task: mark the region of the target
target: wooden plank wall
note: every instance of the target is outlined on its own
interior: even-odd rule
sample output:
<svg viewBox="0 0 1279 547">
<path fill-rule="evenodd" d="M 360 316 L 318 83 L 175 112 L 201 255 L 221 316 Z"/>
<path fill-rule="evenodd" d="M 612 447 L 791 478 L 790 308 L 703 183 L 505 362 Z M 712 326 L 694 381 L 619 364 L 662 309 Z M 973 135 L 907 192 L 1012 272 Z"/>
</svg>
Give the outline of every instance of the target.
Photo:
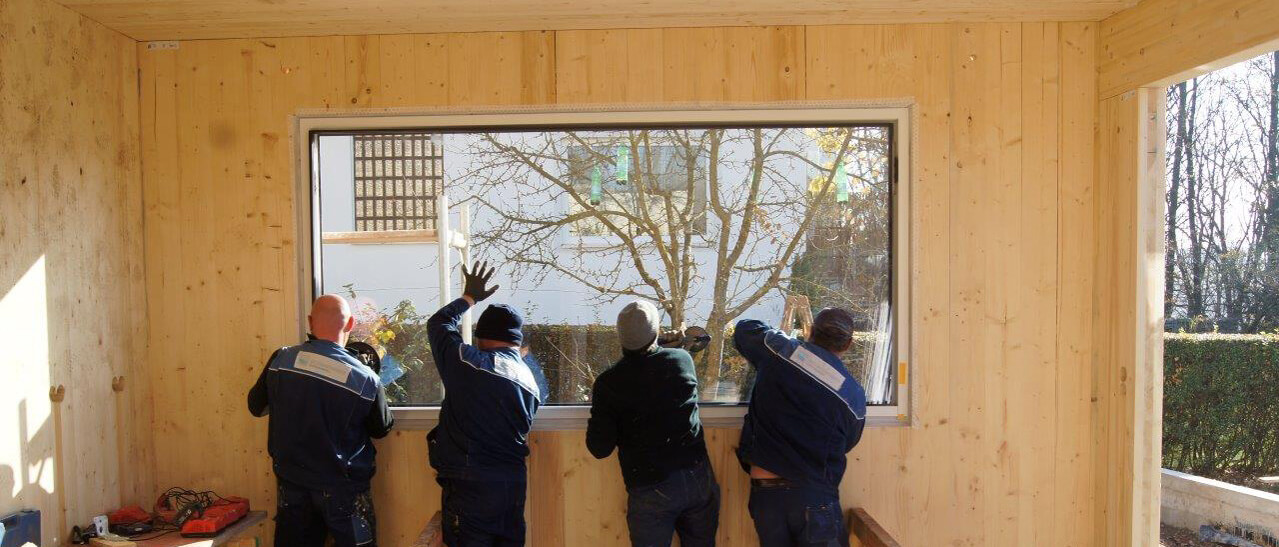
<svg viewBox="0 0 1279 547">
<path fill-rule="evenodd" d="M 1096 357 L 1094 305 L 1099 210 L 1095 185 L 1097 25 L 1091 22 L 856 26 L 758 27 L 330 37 L 182 42 L 176 51 L 139 48 L 150 373 L 155 386 L 155 438 L 159 486 L 182 484 L 244 495 L 267 507 L 275 500 L 264 421 L 249 418 L 242 399 L 272 348 L 296 341 L 298 282 L 292 275 L 295 249 L 287 116 L 301 108 L 399 107 L 455 105 L 915 98 L 920 113 L 913 212 L 916 428 L 872 428 L 854 453 L 842 491 L 845 504 L 863 506 L 905 545 L 1092 545 L 1098 508 L 1094 485 L 1110 461 L 1099 458 Z M 596 546 L 625 545 L 624 493 L 615 460 L 595 461 L 586 452 L 581 431 L 533 434 L 530 521 L 534 545 Z M 374 485 L 383 545 L 405 545 L 438 507 L 438 492 L 427 464 L 423 431 L 398 431 L 380 445 L 380 471 Z M 708 437 L 725 499 L 721 525 L 722 545 L 751 545 L 755 539 L 745 510 L 746 482 L 732 456 L 736 430 L 711 430 Z"/>
<path fill-rule="evenodd" d="M 1101 422 L 1098 430 L 1096 459 L 1099 472 L 1096 477 L 1097 498 L 1102 514 L 1098 526 L 1095 545 L 1130 545 L 1127 531 L 1133 528 L 1132 488 L 1134 473 L 1131 445 L 1133 441 L 1133 376 L 1138 372 L 1135 363 L 1135 306 L 1116 305 L 1101 311 L 1096 326 L 1096 338 L 1099 356 L 1097 391 Z M 1136 224 L 1134 215 L 1123 213 L 1136 210 L 1136 192 L 1137 108 L 1135 93 L 1101 101 L 1099 150 L 1106 152 L 1099 154 L 1098 215 L 1098 233 L 1115 235 L 1099 240 L 1096 277 L 1098 302 L 1135 301 Z"/>
<path fill-rule="evenodd" d="M 1137 4 L 1137 0 L 881 0 L 851 0 L 840 2 L 825 0 L 738 0 L 734 2 L 689 2 L 678 0 L 647 0 L 639 3 L 622 0 L 562 0 L 551 8 L 525 0 L 489 0 L 481 3 L 462 0 L 434 0 L 426 11 L 414 2 L 378 1 L 361 5 L 359 11 L 343 0 L 310 0 L 301 4 L 264 2 L 256 0 L 229 0 L 128 2 L 119 0 L 55 0 L 138 40 L 182 40 L 358 34 L 405 34 L 426 33 L 688 27 L 731 27 L 767 24 L 780 25 L 879 24 L 956 22 L 1095 21 Z"/>
<path fill-rule="evenodd" d="M 59 497 L 68 503 L 67 523 L 83 523 L 126 498 L 155 491 L 148 482 L 150 402 L 142 358 L 145 339 L 136 57 L 133 41 L 56 4 L 43 0 L 0 0 L 0 348 L 0 514 L 28 507 L 43 511 L 43 545 L 62 541 Z M 50 386 L 65 385 L 65 398 L 55 415 L 49 396 Z M 125 392 L 113 393 L 110 379 L 125 376 Z"/>
<path fill-rule="evenodd" d="M 1099 243 L 1096 276 L 1098 284 L 1097 301 L 1111 304 L 1099 307 L 1097 333 L 1100 380 L 1097 391 L 1103 421 L 1099 427 L 1097 465 L 1106 471 L 1096 477 L 1097 499 L 1102 512 L 1097 542 L 1108 545 L 1145 545 L 1158 534 L 1162 432 L 1163 330 L 1164 192 L 1164 89 L 1145 88 L 1100 101 L 1098 224 L 1101 233 L 1115 234 Z"/>
</svg>

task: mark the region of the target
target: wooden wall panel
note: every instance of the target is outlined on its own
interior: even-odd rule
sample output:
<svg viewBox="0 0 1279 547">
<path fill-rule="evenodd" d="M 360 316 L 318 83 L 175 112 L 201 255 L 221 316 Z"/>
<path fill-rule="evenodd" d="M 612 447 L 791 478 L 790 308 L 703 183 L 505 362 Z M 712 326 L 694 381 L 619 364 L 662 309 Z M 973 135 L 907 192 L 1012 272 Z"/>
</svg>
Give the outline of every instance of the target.
<svg viewBox="0 0 1279 547">
<path fill-rule="evenodd" d="M 1101 97 L 1106 98 L 1147 85 L 1167 85 L 1279 48 L 1279 3 L 1272 0 L 1143 0 L 1139 5 L 1106 18 L 1101 24 L 1101 56 L 1099 61 Z"/>
<path fill-rule="evenodd" d="M 71 522 L 83 524 L 95 515 L 155 489 L 147 479 L 150 461 L 149 401 L 143 357 L 145 340 L 136 75 L 132 41 L 66 9 L 44 0 L 5 0 L 0 7 L 0 195 L 0 355 L 0 514 L 28 507 L 43 511 L 43 544 L 62 542 Z M 49 388 L 65 385 L 65 400 L 55 408 L 49 401 Z M 112 377 L 125 377 L 124 392 L 112 392 Z"/>
<path fill-rule="evenodd" d="M 662 100 L 665 84 L 663 79 L 665 62 L 665 32 L 661 29 L 622 29 L 591 31 L 567 31 L 556 33 L 556 61 L 558 73 L 574 75 L 568 78 L 556 78 L 557 98 L 564 103 L 654 103 Z"/>
<path fill-rule="evenodd" d="M 1096 327 L 1096 340 L 1100 361 L 1106 365 L 1099 368 L 1096 386 L 1102 420 L 1099 430 L 1097 453 L 1097 496 L 1102 515 L 1098 530 L 1097 544 L 1128 545 L 1127 531 L 1133 527 L 1131 510 L 1132 459 L 1124 457 L 1125 447 L 1132 442 L 1132 384 L 1134 344 L 1132 327 L 1135 323 L 1134 307 L 1116 306 L 1100 313 Z M 1135 215 L 1123 214 L 1136 208 L 1136 181 L 1137 109 L 1135 93 L 1101 101 L 1098 177 L 1098 233 L 1114 235 L 1099 240 L 1097 257 L 1097 301 L 1118 302 L 1135 297 Z"/>
<path fill-rule="evenodd" d="M 1092 407 L 1085 387 L 1091 362 L 1086 341 L 1060 335 L 1062 328 L 1075 333 L 1090 319 L 1091 282 L 1077 271 L 1091 260 L 1091 241 L 1066 235 L 1091 227 L 1093 135 L 1095 24 L 1031 24 L 809 28 L 809 99 L 913 96 L 921 109 L 913 213 L 915 357 L 917 428 L 871 430 L 856 455 L 843 489 L 906 544 L 1036 545 L 1091 545 L 1092 497 L 1088 484 Z"/>
<path fill-rule="evenodd" d="M 1097 497 L 1103 515 L 1098 527 L 1098 540 L 1110 545 L 1144 545 L 1158 533 L 1162 424 L 1163 351 L 1163 278 L 1164 242 L 1161 222 L 1164 217 L 1164 89 L 1145 88 L 1100 101 L 1098 231 L 1115 235 L 1099 243 L 1097 267 L 1098 302 L 1111 304 L 1099 307 L 1096 348 L 1100 357 L 1098 395 L 1103 410 L 1096 464 L 1105 471 L 1097 476 Z"/>
<path fill-rule="evenodd" d="M 275 501 L 274 479 L 266 452 L 266 421 L 249 417 L 243 399 L 272 349 L 296 342 L 299 289 L 296 277 L 289 116 L 300 109 L 543 102 L 552 100 L 553 34 L 540 32 L 469 35 L 342 37 L 183 42 L 176 50 L 150 50 L 139 44 L 146 250 L 148 322 L 158 327 L 151 333 L 148 358 L 152 381 L 166 387 L 154 396 L 158 485 L 199 487 L 246 496 L 269 508 Z M 386 545 L 399 545 L 416 536 L 427 517 L 439 507 L 439 491 L 427 469 L 423 434 L 399 431 L 381 444 L 383 473 L 377 479 L 380 533 Z M 494 67 L 484 75 L 469 75 L 468 62 Z"/>
<path fill-rule="evenodd" d="M 919 110 L 913 212 L 915 427 L 873 428 L 853 454 L 843 490 L 845 504 L 863 506 L 906 545 L 1092 545 L 1096 511 L 1094 466 L 1109 464 L 1090 441 L 1099 425 L 1093 337 L 1107 335 L 1093 325 L 1097 198 L 1094 181 L 1097 29 L 1091 22 L 625 30 L 307 38 L 182 42 L 177 50 L 138 50 L 141 58 L 149 313 L 152 379 L 169 388 L 156 396 L 159 480 L 244 493 L 269 506 L 274 500 L 263 421 L 250 419 L 241 400 L 272 348 L 296 341 L 298 282 L 290 276 L 294 249 L 287 117 L 300 108 L 402 107 L 452 105 L 914 98 Z M 625 545 L 624 492 L 615 460 L 594 461 L 585 450 L 582 432 L 539 432 L 532 435 L 530 533 L 535 545 Z M 380 472 L 375 482 L 381 541 L 403 546 L 438 507 L 438 491 L 426 462 L 424 432 L 400 431 L 380 443 Z M 707 432 L 724 495 L 720 544 L 749 545 L 755 541 L 745 502 L 748 485 L 732 454 L 738 432 L 730 429 Z M 216 440 L 201 437 L 210 427 L 222 432 Z"/>
<path fill-rule="evenodd" d="M 1053 511 L 1057 514 L 1052 531 L 1053 537 L 1075 537 L 1086 545 L 1097 520 L 1093 481 L 1098 472 L 1093 452 L 1102 413 L 1096 402 L 1094 380 L 1096 376 L 1094 329 L 1096 306 L 1094 299 L 1099 281 L 1093 274 L 1100 237 L 1108 237 L 1096 225 L 1097 183 L 1095 172 L 1098 130 L 1096 72 L 1095 68 L 1097 33 L 1096 24 L 1063 24 L 1060 31 L 1061 55 L 1059 91 L 1062 101 L 1058 117 L 1061 137 L 1058 143 L 1059 232 L 1062 236 L 1057 252 L 1058 279 L 1062 281 L 1058 289 L 1057 334 L 1056 409 L 1057 424 L 1053 453 L 1056 470 L 1074 470 L 1076 480 L 1060 481 L 1053 485 Z M 1074 86 L 1065 82 L 1084 82 Z"/>
</svg>

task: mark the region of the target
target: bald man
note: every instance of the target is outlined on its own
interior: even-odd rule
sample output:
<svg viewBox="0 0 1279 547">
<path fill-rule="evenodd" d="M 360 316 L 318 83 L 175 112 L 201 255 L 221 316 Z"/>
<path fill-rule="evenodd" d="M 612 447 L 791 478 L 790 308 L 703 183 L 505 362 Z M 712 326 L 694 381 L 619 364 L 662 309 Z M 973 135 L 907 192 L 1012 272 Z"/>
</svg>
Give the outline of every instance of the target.
<svg viewBox="0 0 1279 547">
<path fill-rule="evenodd" d="M 370 439 L 385 437 L 394 423 L 378 376 L 344 347 L 355 322 L 348 303 L 338 295 L 324 295 L 314 301 L 308 320 L 313 339 L 274 351 L 248 397 L 249 412 L 258 417 L 270 414 L 268 445 L 278 486 L 275 546 L 321 547 L 329 536 L 337 547 L 375 544 L 375 521 L 369 482 L 375 471 L 375 449 Z"/>
<path fill-rule="evenodd" d="M 846 455 L 859 442 L 865 424 L 866 400 L 863 388 L 851 375 L 839 357 L 851 347 L 856 324 L 851 313 L 841 308 L 826 308 L 816 315 L 807 341 L 794 338 L 757 320 L 742 320 L 735 326 L 734 343 L 737 350 L 758 371 L 741 434 L 737 457 L 752 481 L 748 507 L 763 547 L 846 547 L 848 543 L 840 507 L 839 486 L 847 466 Z"/>
</svg>

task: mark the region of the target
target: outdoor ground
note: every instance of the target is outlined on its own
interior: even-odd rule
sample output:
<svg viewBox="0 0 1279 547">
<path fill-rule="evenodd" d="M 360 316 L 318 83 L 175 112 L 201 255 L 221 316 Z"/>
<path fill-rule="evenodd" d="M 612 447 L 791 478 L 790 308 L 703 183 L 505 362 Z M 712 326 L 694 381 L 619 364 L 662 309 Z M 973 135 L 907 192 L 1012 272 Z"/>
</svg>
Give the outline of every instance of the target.
<svg viewBox="0 0 1279 547">
<path fill-rule="evenodd" d="M 1270 483 L 1261 481 L 1256 472 L 1243 474 L 1237 473 L 1227 473 L 1211 478 L 1232 484 L 1272 493 L 1279 494 L 1279 483 Z"/>
<path fill-rule="evenodd" d="M 1197 531 L 1192 531 L 1180 528 L 1173 527 L 1161 524 L 1160 529 L 1160 547 L 1217 547 L 1216 544 L 1202 541 L 1199 539 Z"/>
</svg>

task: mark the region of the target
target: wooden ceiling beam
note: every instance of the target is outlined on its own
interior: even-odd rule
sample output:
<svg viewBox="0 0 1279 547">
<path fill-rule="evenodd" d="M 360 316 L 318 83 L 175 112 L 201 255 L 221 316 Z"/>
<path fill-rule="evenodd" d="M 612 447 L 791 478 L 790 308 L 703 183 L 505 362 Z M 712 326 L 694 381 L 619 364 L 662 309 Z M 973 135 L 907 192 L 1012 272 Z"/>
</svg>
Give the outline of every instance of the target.
<svg viewBox="0 0 1279 547">
<path fill-rule="evenodd" d="M 460 0 L 54 0 L 106 26 L 140 41 L 337 35 L 627 28 L 908 23 L 971 21 L 1096 21 L 1137 4 L 1137 0 L 718 0 L 694 2 L 683 0 L 494 0 L 483 2 Z"/>
</svg>

